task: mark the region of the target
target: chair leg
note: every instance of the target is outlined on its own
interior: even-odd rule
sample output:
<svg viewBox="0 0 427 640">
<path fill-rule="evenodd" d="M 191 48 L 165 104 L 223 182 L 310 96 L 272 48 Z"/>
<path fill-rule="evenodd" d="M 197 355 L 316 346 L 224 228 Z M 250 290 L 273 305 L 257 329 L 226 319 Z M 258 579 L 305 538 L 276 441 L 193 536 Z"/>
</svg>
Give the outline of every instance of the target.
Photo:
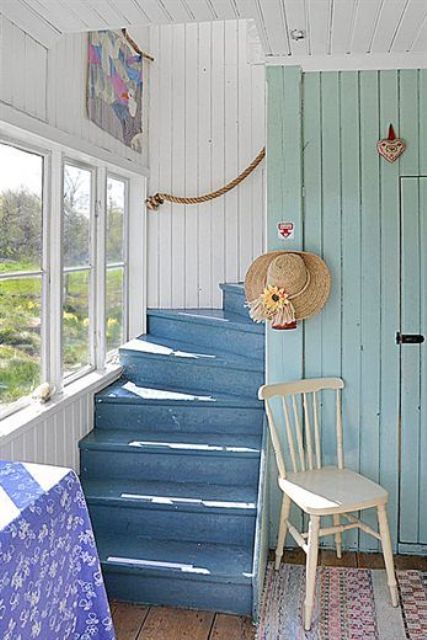
<svg viewBox="0 0 427 640">
<path fill-rule="evenodd" d="M 291 499 L 285 494 L 283 495 L 280 519 L 278 539 L 276 550 L 275 565 L 275 570 L 278 570 L 280 565 L 283 554 L 283 550 L 288 528 L 288 521 L 291 503 Z"/>
<path fill-rule="evenodd" d="M 316 516 L 312 515 L 310 519 L 308 541 L 308 547 L 306 563 L 306 589 L 304 613 L 304 630 L 309 631 L 311 627 L 311 623 L 315 592 L 316 574 L 318 555 L 319 538 L 320 520 L 320 516 Z"/>
<path fill-rule="evenodd" d="M 335 534 L 336 554 L 338 559 L 342 559 L 342 533 L 339 532 Z M 340 515 L 338 514 L 334 514 L 333 517 L 333 525 L 335 526 L 339 526 L 340 524 Z"/>
<path fill-rule="evenodd" d="M 388 584 L 390 591 L 392 604 L 393 608 L 398 606 L 398 594 L 392 550 L 387 514 L 385 505 L 381 505 L 377 509 L 378 514 L 379 530 L 381 536 L 381 540 Z"/>
</svg>

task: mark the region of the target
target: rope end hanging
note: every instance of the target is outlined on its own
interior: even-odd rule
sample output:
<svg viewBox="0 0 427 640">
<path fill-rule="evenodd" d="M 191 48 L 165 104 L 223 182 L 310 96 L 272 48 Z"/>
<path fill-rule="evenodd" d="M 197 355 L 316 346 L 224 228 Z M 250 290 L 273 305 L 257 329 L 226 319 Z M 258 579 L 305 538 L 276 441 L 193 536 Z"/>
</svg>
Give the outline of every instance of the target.
<svg viewBox="0 0 427 640">
<path fill-rule="evenodd" d="M 158 193 L 157 193 L 152 196 L 149 196 L 145 201 L 146 207 L 150 210 L 158 210 L 160 206 L 164 203 L 164 198 Z"/>
</svg>

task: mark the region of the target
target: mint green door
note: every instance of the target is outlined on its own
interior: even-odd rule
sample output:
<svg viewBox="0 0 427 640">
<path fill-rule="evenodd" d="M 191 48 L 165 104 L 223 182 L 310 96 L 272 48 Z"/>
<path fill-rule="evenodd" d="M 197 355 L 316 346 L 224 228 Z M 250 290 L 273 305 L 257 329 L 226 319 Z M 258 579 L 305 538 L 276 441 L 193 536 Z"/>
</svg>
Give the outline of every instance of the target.
<svg viewBox="0 0 427 640">
<path fill-rule="evenodd" d="M 401 377 L 401 444 L 400 467 L 401 471 L 400 500 L 400 544 L 405 545 L 414 545 L 414 551 L 427 549 L 427 335 L 427 177 L 402 177 L 401 182 L 401 324 L 397 340 L 400 351 Z"/>
</svg>

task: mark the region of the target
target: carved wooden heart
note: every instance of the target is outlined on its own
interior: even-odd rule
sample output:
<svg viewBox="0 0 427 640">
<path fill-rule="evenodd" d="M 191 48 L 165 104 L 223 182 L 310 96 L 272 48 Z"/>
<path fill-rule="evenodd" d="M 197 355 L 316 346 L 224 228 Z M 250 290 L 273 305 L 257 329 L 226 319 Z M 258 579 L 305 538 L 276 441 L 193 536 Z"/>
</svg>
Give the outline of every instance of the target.
<svg viewBox="0 0 427 640">
<path fill-rule="evenodd" d="M 380 155 L 385 158 L 388 162 L 392 163 L 403 153 L 406 148 L 406 144 L 403 140 L 399 138 L 391 139 L 384 139 L 380 140 L 377 144 L 377 148 Z"/>
</svg>

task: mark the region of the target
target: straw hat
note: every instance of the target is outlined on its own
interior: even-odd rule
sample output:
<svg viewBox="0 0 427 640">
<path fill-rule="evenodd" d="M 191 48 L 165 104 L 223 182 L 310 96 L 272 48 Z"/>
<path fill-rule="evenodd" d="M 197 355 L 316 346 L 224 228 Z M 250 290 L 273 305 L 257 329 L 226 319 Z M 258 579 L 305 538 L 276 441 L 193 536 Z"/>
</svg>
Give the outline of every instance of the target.
<svg viewBox="0 0 427 640">
<path fill-rule="evenodd" d="M 309 318 L 318 313 L 324 306 L 329 296 L 331 281 L 329 269 L 323 260 L 315 254 L 301 251 L 272 251 L 258 257 L 249 267 L 245 280 L 245 292 L 252 319 L 258 322 L 269 320 L 277 324 L 285 324 Z"/>
</svg>

